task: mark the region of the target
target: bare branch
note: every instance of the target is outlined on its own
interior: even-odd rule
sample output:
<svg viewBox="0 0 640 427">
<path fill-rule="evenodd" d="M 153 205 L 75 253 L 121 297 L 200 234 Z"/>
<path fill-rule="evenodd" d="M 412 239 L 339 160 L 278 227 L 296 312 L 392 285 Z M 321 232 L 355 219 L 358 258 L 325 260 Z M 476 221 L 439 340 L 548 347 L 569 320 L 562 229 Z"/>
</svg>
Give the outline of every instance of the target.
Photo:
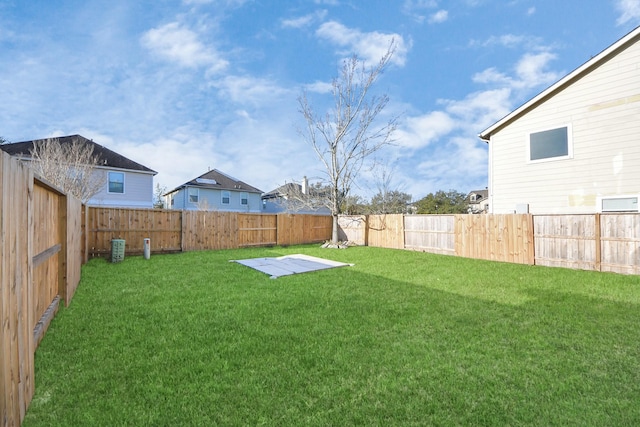
<svg viewBox="0 0 640 427">
<path fill-rule="evenodd" d="M 88 202 L 91 198 L 103 189 L 107 181 L 107 175 L 95 169 L 99 162 L 99 158 L 93 154 L 93 146 L 83 143 L 76 139 L 69 143 L 62 144 L 57 137 L 35 142 L 30 152 L 31 160 L 28 164 L 37 174 L 69 194 L 79 199 L 84 203 Z"/>
</svg>

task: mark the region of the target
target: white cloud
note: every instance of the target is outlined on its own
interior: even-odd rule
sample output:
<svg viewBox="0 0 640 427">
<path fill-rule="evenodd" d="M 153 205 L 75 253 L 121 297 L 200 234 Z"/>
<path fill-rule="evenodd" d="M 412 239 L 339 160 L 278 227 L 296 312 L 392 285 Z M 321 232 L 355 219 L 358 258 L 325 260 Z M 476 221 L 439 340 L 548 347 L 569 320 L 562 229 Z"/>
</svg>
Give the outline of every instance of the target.
<svg viewBox="0 0 640 427">
<path fill-rule="evenodd" d="M 508 87 L 471 93 L 462 100 L 444 100 L 440 102 L 446 106 L 446 111 L 454 117 L 458 121 L 459 125 L 465 127 L 470 133 L 475 135 L 482 129 L 490 125 L 494 121 L 508 113 L 512 107 L 512 90 Z"/>
<path fill-rule="evenodd" d="M 472 79 L 475 83 L 492 84 L 501 87 L 508 87 L 514 89 L 529 89 L 541 86 L 552 84 L 563 76 L 562 72 L 548 71 L 548 64 L 557 57 L 554 53 L 546 52 L 530 53 L 524 54 L 516 64 L 514 68 L 514 76 L 510 76 L 503 73 L 492 67 L 475 74 Z"/>
<path fill-rule="evenodd" d="M 316 21 L 321 20 L 325 18 L 327 14 L 327 10 L 321 10 L 297 18 L 287 19 L 283 19 L 281 22 L 282 27 L 287 28 L 302 28 L 307 27 Z"/>
<path fill-rule="evenodd" d="M 438 4 L 436 0 L 405 0 L 402 7 L 402 12 L 407 15 L 411 16 L 416 22 L 422 23 L 426 18 L 424 11 L 430 9 L 436 8 Z"/>
<path fill-rule="evenodd" d="M 316 33 L 319 37 L 345 49 L 339 53 L 344 54 L 356 53 L 358 57 L 371 64 L 377 63 L 384 55 L 387 51 L 392 40 L 396 43 L 397 47 L 391 62 L 399 66 L 403 66 L 406 60 L 406 56 L 409 48 L 401 35 L 394 33 L 387 34 L 378 32 L 370 32 L 366 33 L 356 29 L 351 29 L 336 21 L 329 21 L 321 25 Z"/>
<path fill-rule="evenodd" d="M 551 71 L 547 71 L 547 64 L 556 58 L 555 54 L 548 52 L 543 52 L 534 54 L 528 53 L 524 55 L 516 65 L 516 72 L 518 79 L 514 86 L 521 88 L 532 88 L 543 85 L 548 85 L 558 80 L 563 74 Z"/>
<path fill-rule="evenodd" d="M 278 98 L 290 93 L 289 89 L 284 88 L 269 80 L 248 76 L 227 76 L 210 84 L 221 91 L 221 95 L 226 99 L 240 105 L 251 105 L 256 106 L 263 105 L 267 105 L 274 102 Z"/>
<path fill-rule="evenodd" d="M 333 87 L 332 83 L 320 81 L 316 81 L 316 82 L 309 84 L 305 85 L 305 89 L 310 92 L 321 93 L 319 94 L 327 93 L 331 93 Z"/>
<path fill-rule="evenodd" d="M 533 15 L 536 13 L 536 9 L 535 7 L 531 7 L 529 8 L 528 8 L 526 13 L 528 16 L 532 16 Z"/>
<path fill-rule="evenodd" d="M 635 22 L 640 22 L 640 0 L 616 0 L 616 9 L 619 11 L 620 15 L 617 21 L 617 25 L 623 25 L 630 21 Z"/>
<path fill-rule="evenodd" d="M 401 128 L 396 132 L 397 144 L 404 147 L 413 148 L 420 148 L 428 145 L 436 141 L 441 137 L 450 133 L 456 128 L 456 122 L 448 113 L 441 111 L 435 111 L 420 116 L 410 117 L 403 122 Z"/>
<path fill-rule="evenodd" d="M 429 19 L 429 23 L 440 23 L 445 22 L 448 18 L 448 11 L 444 10 L 440 10 L 430 16 Z"/>
<path fill-rule="evenodd" d="M 220 6 L 230 6 L 234 7 L 241 6 L 249 0 L 183 0 L 183 3 L 189 5 L 195 5 L 215 3 Z"/>
<path fill-rule="evenodd" d="M 419 9 L 424 9 L 433 8 L 437 7 L 437 0 L 405 0 L 403 4 L 403 10 L 407 12 Z"/>
<path fill-rule="evenodd" d="M 157 55 L 185 67 L 191 67 L 208 66 L 210 71 L 216 72 L 225 69 L 228 65 L 228 61 L 224 60 L 215 50 L 206 46 L 198 39 L 198 35 L 194 32 L 187 28 L 182 27 L 179 23 L 173 22 L 147 31 L 141 38 L 142 45 Z"/>
<path fill-rule="evenodd" d="M 481 72 L 477 73 L 472 77 L 472 81 L 476 83 L 487 84 L 495 84 L 506 85 L 513 81 L 511 78 L 503 73 L 499 72 L 496 68 L 492 67 L 487 69 L 486 69 Z"/>
<path fill-rule="evenodd" d="M 492 36 L 487 39 L 483 41 L 473 40 L 470 43 L 471 46 L 478 46 L 482 47 L 499 46 L 510 48 L 517 47 L 523 45 L 528 45 L 532 43 L 536 43 L 539 41 L 537 39 L 520 35 L 508 34 L 497 36 Z"/>
</svg>

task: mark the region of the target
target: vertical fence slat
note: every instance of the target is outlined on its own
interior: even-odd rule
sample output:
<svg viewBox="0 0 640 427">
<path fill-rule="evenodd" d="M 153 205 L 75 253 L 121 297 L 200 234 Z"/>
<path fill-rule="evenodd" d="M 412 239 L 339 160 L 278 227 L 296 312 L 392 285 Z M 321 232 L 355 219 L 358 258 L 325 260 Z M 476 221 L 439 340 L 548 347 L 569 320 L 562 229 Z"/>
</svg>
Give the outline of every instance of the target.
<svg viewBox="0 0 640 427">
<path fill-rule="evenodd" d="M 19 425 L 23 419 L 34 392 L 34 363 L 31 313 L 31 260 L 30 252 L 32 248 L 32 173 L 24 166 L 8 155 L 0 152 L 0 337 L 0 409 L 0 421 L 6 425 Z"/>
</svg>

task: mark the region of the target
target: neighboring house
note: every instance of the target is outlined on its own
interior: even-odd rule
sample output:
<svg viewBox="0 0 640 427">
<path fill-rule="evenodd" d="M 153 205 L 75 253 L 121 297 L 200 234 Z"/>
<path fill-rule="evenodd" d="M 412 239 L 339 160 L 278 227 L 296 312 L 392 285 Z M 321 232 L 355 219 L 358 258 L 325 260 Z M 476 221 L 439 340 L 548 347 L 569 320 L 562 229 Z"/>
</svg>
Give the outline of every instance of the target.
<svg viewBox="0 0 640 427">
<path fill-rule="evenodd" d="M 301 184 L 295 183 L 287 183 L 277 188 L 262 195 L 262 212 L 267 213 L 277 213 L 286 212 L 302 214 L 331 215 L 330 209 L 325 206 L 317 206 L 322 204 L 322 201 L 326 200 L 326 196 L 322 194 L 322 189 L 317 186 L 309 185 L 307 177 L 304 177 Z"/>
<path fill-rule="evenodd" d="M 262 191 L 244 182 L 225 174 L 219 170 L 213 169 L 186 183 L 164 194 L 166 207 L 170 209 L 227 211 L 261 213 L 261 195 Z"/>
<path fill-rule="evenodd" d="M 477 190 L 471 191 L 468 195 L 466 199 L 466 203 L 468 204 L 468 213 L 473 214 L 487 213 L 489 208 L 488 203 L 488 189 L 483 190 Z"/>
<path fill-rule="evenodd" d="M 479 137 L 489 143 L 489 210 L 493 213 L 521 212 L 562 214 L 629 211 L 638 212 L 638 200 L 640 196 L 640 26 L 547 89 L 482 132 Z"/>
<path fill-rule="evenodd" d="M 36 142 L 56 140 L 61 144 L 71 144 L 76 141 L 93 146 L 93 155 L 98 158 L 98 165 L 95 166 L 94 173 L 99 175 L 99 179 L 105 183 L 103 188 L 88 201 L 86 205 L 93 206 L 135 208 L 153 208 L 153 178 L 157 173 L 149 168 L 119 154 L 80 135 L 72 135 L 62 137 L 5 144 L 0 145 L 0 149 L 13 156 L 26 160 L 30 160 L 32 148 Z"/>
</svg>

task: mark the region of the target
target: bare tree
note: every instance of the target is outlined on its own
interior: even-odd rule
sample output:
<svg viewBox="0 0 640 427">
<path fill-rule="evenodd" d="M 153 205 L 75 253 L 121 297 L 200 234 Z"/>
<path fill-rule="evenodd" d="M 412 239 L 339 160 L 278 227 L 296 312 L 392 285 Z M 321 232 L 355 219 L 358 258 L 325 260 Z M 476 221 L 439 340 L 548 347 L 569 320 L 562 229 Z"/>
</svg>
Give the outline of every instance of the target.
<svg viewBox="0 0 640 427">
<path fill-rule="evenodd" d="M 355 55 L 344 61 L 339 76 L 332 81 L 333 105 L 327 113 L 322 115 L 317 114 L 312 107 L 305 92 L 298 98 L 300 111 L 305 118 L 306 128 L 301 133 L 305 139 L 312 147 L 325 168 L 329 190 L 326 201 L 333 218 L 332 243 L 338 243 L 338 216 L 342 213 L 343 201 L 348 197 L 357 177 L 367 158 L 374 153 L 392 142 L 392 135 L 396 128 L 396 117 L 383 124 L 378 124 L 377 119 L 388 103 L 389 99 L 387 95 L 376 96 L 371 94 L 370 90 L 390 61 L 397 46 L 393 40 L 385 54 L 375 66 L 368 66 Z"/>
<path fill-rule="evenodd" d="M 95 169 L 101 159 L 93 154 L 93 146 L 76 139 L 69 143 L 61 143 L 57 137 L 44 140 L 36 141 L 30 151 L 31 159 L 29 165 L 36 173 L 60 189 L 86 203 L 106 185 L 107 175 Z"/>
<path fill-rule="evenodd" d="M 372 197 L 369 206 L 370 213 L 375 214 L 396 214 L 407 213 L 409 204 L 411 203 L 412 196 L 402 191 L 400 187 L 393 186 L 393 177 L 395 173 L 396 167 L 385 162 L 375 165 L 373 172 L 377 189 L 377 193 Z"/>
<path fill-rule="evenodd" d="M 153 207 L 157 209 L 161 209 L 166 208 L 165 206 L 164 199 L 163 195 L 167 192 L 167 188 L 166 186 L 162 186 L 158 183 L 156 183 L 156 186 L 154 191 L 153 200 Z"/>
</svg>

